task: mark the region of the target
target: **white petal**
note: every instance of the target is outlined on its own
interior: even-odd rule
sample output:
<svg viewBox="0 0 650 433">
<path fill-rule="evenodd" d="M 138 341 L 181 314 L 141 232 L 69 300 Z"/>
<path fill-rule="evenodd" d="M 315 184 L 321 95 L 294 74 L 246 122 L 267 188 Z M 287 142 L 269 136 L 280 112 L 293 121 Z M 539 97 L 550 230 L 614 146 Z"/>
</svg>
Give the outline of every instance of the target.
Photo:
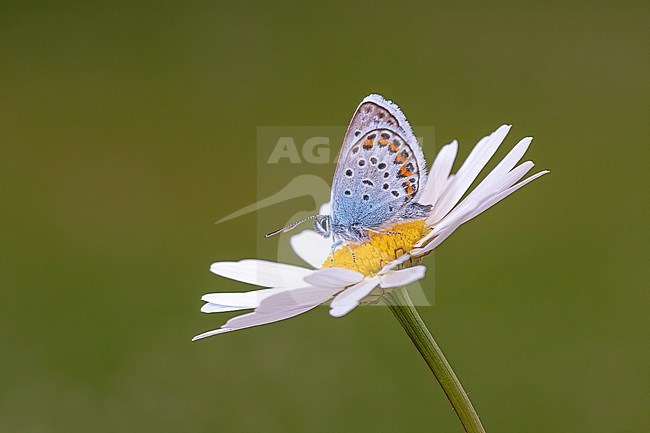
<svg viewBox="0 0 650 433">
<path fill-rule="evenodd" d="M 311 287 L 305 287 L 296 289 L 283 291 L 264 300 L 256 310 L 250 313 L 234 317 L 229 320 L 219 329 L 200 334 L 194 337 L 193 341 L 210 336 L 232 331 L 275 322 L 296 316 L 312 309 L 331 298 L 339 289 L 326 289 Z"/>
<path fill-rule="evenodd" d="M 510 125 L 501 125 L 495 132 L 479 141 L 465 161 L 454 178 L 443 193 L 438 202 L 431 215 L 434 224 L 441 219 L 455 206 L 471 185 L 481 171 L 494 154 L 504 139 L 510 129 Z"/>
<path fill-rule="evenodd" d="M 261 301 L 271 296 L 292 289 L 288 288 L 274 288 L 270 289 L 262 289 L 245 292 L 223 293 L 212 293 L 203 295 L 201 299 L 207 303 L 200 310 L 207 313 L 214 312 L 231 311 L 250 308 L 256 308 L 260 305 Z M 300 285 L 305 286 L 302 280 Z"/>
<path fill-rule="evenodd" d="M 259 308 L 256 309 L 256 313 L 263 314 L 271 314 L 279 311 L 300 308 L 311 305 L 319 305 L 332 297 L 343 289 L 339 287 L 335 288 L 307 287 L 286 291 L 280 294 L 272 296 L 262 302 Z"/>
<path fill-rule="evenodd" d="M 330 305 L 330 314 L 334 317 L 340 317 L 348 313 L 358 306 L 359 302 L 364 298 L 369 295 L 378 284 L 381 278 L 382 277 L 373 277 L 371 278 L 367 278 L 355 285 L 346 289 L 337 295 Z"/>
<path fill-rule="evenodd" d="M 479 203 L 472 201 L 464 200 L 464 213 L 455 212 L 446 217 L 426 236 L 417 243 L 415 248 L 410 252 L 413 257 L 418 257 L 431 251 L 439 245 L 464 222 L 465 222 L 471 213 L 478 207 Z"/>
<path fill-rule="evenodd" d="M 263 314 L 261 315 L 254 312 L 235 317 L 240 319 L 240 321 L 236 327 L 226 327 L 206 332 L 198 335 L 191 340 L 194 341 L 211 336 L 216 335 L 250 327 L 262 325 L 279 321 L 299 315 L 314 308 L 319 305 L 311 305 L 290 310 L 282 311 L 278 311 L 272 314 Z"/>
<path fill-rule="evenodd" d="M 409 253 L 405 253 L 386 265 L 378 272 L 378 275 L 382 275 L 387 273 L 396 267 L 400 265 L 405 262 L 411 258 L 411 256 Z"/>
<path fill-rule="evenodd" d="M 322 215 L 329 215 L 330 213 L 331 206 L 330 202 L 326 202 L 322 204 L 319 210 L 319 214 Z"/>
<path fill-rule="evenodd" d="M 510 187 L 505 190 L 486 198 L 481 202 L 465 200 L 459 207 L 462 211 L 450 213 L 429 235 L 417 244 L 422 244 L 428 240 L 434 238 L 421 249 L 415 249 L 411 251 L 412 255 L 417 257 L 425 254 L 431 251 L 439 245 L 461 225 L 475 217 L 517 190 L 522 187 L 548 172 L 545 170 L 534 175 Z M 526 168 L 524 164 L 520 165 Z"/>
<path fill-rule="evenodd" d="M 216 262 L 211 265 L 210 270 L 216 274 L 228 278 L 264 287 L 299 287 L 304 285 L 303 278 L 313 272 L 312 270 L 296 266 L 260 260 L 250 259 L 237 262 Z"/>
<path fill-rule="evenodd" d="M 430 204 L 435 205 L 439 199 L 442 192 L 444 191 L 448 184 L 452 167 L 458 150 L 458 142 L 455 140 L 448 144 L 442 147 L 438 153 L 432 165 L 431 170 L 421 197 L 419 198 L 418 202 L 424 204 Z"/>
<path fill-rule="evenodd" d="M 528 149 L 532 141 L 532 137 L 523 137 L 511 150 L 499 163 L 491 172 L 488 176 L 498 177 L 512 170 Z"/>
<path fill-rule="evenodd" d="M 457 224 L 439 232 L 438 232 L 436 236 L 425 245 L 420 248 L 415 248 L 411 251 L 412 257 L 419 257 L 427 254 L 431 251 L 436 248 L 460 226 L 463 222 L 458 222 Z"/>
<path fill-rule="evenodd" d="M 437 224 L 444 225 L 447 220 L 456 218 L 456 215 L 466 213 L 467 207 L 478 208 L 480 204 L 503 191 L 511 187 L 530 171 L 535 165 L 530 161 L 526 161 L 511 171 L 503 174 L 498 177 L 485 178 L 478 187 L 471 193 L 454 209 Z"/>
<path fill-rule="evenodd" d="M 202 339 L 219 334 L 229 332 L 232 330 L 230 329 L 225 329 L 221 328 L 223 329 L 218 329 L 205 332 L 195 336 L 192 339 L 192 341 L 196 341 Z"/>
<path fill-rule="evenodd" d="M 323 237 L 312 230 L 305 230 L 300 233 L 295 235 L 290 238 L 290 243 L 295 253 L 303 260 L 314 268 L 319 269 L 330 255 L 332 242 L 331 240 Z"/>
<path fill-rule="evenodd" d="M 218 304 L 206 303 L 201 307 L 200 311 L 204 313 L 214 313 L 227 312 L 236 311 L 249 308 L 250 307 L 241 307 L 222 305 Z"/>
<path fill-rule="evenodd" d="M 486 190 L 492 190 L 492 191 L 505 189 L 506 188 L 498 185 L 501 180 L 504 179 L 517 163 L 523 156 L 529 147 L 532 141 L 532 137 L 526 137 L 519 142 L 503 159 L 468 196 L 469 198 L 472 194 L 477 195 L 481 195 Z M 515 183 L 515 179 L 508 187 Z M 532 162 L 527 162 L 526 164 L 532 164 Z M 523 173 L 519 178 L 523 177 Z"/>
<path fill-rule="evenodd" d="M 527 161 L 511 171 L 507 175 L 503 176 L 499 183 L 494 186 L 494 190 L 486 190 L 482 197 L 468 197 L 453 211 L 441 221 L 440 228 L 453 224 L 452 220 L 462 219 L 461 224 L 473 218 L 526 184 L 547 172 L 547 171 L 539 173 L 514 186 L 513 185 L 523 177 L 534 165 L 531 161 Z"/>
<path fill-rule="evenodd" d="M 426 266 L 421 265 L 413 267 L 390 272 L 382 276 L 380 284 L 381 288 L 389 288 L 405 286 L 413 282 L 424 278 L 426 270 Z"/>
<path fill-rule="evenodd" d="M 360 273 L 349 269 L 333 267 L 331 268 L 325 268 L 315 272 L 304 278 L 304 281 L 316 287 L 331 288 L 343 288 L 356 283 L 362 280 L 364 276 Z"/>
<path fill-rule="evenodd" d="M 502 200 L 522 187 L 545 174 L 549 173 L 549 170 L 544 170 L 533 175 L 511 187 L 489 198 L 480 204 L 471 214 L 466 220 L 467 221 L 473 218 L 486 210 L 490 207 Z"/>
</svg>

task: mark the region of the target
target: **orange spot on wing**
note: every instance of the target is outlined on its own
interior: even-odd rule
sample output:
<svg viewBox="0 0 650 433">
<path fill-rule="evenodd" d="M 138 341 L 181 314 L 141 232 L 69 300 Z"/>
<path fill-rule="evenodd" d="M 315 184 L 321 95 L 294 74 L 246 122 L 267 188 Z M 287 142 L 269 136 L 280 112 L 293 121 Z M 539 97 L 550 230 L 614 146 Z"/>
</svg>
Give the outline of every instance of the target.
<svg viewBox="0 0 650 433">
<path fill-rule="evenodd" d="M 380 138 L 378 141 L 379 143 L 382 147 L 387 145 L 388 144 L 388 140 L 383 138 Z"/>
<path fill-rule="evenodd" d="M 415 192 L 413 189 L 413 185 L 411 185 L 411 182 L 407 180 L 407 181 L 402 184 L 407 195 L 413 195 L 414 191 Z"/>
<path fill-rule="evenodd" d="M 373 146 L 373 141 L 371 140 L 365 140 L 363 144 L 364 149 L 371 149 Z"/>
<path fill-rule="evenodd" d="M 399 144 L 397 144 L 394 142 L 390 144 L 389 149 L 392 152 L 397 152 L 399 148 Z"/>
<path fill-rule="evenodd" d="M 401 153 L 397 155 L 395 159 L 395 163 L 397 163 L 402 164 L 407 162 L 409 158 L 408 157 L 404 157 Z"/>
<path fill-rule="evenodd" d="M 404 177 L 407 177 L 413 175 L 413 171 L 409 170 L 406 163 L 400 167 L 400 169 L 399 174 Z"/>
</svg>

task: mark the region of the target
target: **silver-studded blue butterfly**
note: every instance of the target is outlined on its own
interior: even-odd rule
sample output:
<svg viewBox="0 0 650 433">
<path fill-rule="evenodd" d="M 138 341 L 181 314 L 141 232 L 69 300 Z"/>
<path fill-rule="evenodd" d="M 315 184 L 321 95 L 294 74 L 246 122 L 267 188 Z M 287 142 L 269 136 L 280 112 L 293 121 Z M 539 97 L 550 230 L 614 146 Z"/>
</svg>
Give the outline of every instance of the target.
<svg viewBox="0 0 650 433">
<path fill-rule="evenodd" d="M 427 174 L 424 156 L 408 122 L 398 106 L 379 95 L 373 94 L 364 99 L 355 112 L 345 135 L 334 176 L 331 193 L 331 215 L 315 215 L 270 233 L 266 237 L 282 232 L 287 232 L 308 219 L 314 219 L 314 230 L 325 237 L 332 237 L 334 241 L 333 249 L 340 244 L 357 243 L 369 240 L 369 233 L 383 233 L 397 223 L 426 217 L 432 206 L 417 203 L 422 188 L 426 183 Z"/>
</svg>

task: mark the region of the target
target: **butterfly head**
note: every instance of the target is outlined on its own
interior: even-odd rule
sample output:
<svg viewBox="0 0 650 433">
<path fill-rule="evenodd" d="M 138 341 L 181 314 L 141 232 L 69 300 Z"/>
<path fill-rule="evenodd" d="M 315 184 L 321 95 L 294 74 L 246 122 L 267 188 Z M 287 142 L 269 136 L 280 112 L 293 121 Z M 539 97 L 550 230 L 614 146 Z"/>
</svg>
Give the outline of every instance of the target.
<svg viewBox="0 0 650 433">
<path fill-rule="evenodd" d="M 314 221 L 313 226 L 315 231 L 320 235 L 326 238 L 331 237 L 331 220 L 329 215 L 318 215 L 314 217 Z"/>
</svg>

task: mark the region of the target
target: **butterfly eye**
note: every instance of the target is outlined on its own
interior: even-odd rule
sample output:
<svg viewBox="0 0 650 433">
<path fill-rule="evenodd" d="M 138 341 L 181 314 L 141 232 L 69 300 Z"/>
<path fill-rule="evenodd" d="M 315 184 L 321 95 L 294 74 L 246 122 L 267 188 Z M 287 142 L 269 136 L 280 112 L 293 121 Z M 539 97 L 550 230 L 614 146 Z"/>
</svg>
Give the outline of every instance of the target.
<svg viewBox="0 0 650 433">
<path fill-rule="evenodd" d="M 319 215 L 317 219 L 314 222 L 313 226 L 315 231 L 319 234 L 324 237 L 329 237 L 330 235 L 329 220 L 329 216 L 323 216 Z"/>
<path fill-rule="evenodd" d="M 318 223 L 320 227 L 321 233 L 327 235 L 329 232 L 329 220 L 327 219 L 323 219 L 319 221 L 318 222 Z"/>
</svg>

